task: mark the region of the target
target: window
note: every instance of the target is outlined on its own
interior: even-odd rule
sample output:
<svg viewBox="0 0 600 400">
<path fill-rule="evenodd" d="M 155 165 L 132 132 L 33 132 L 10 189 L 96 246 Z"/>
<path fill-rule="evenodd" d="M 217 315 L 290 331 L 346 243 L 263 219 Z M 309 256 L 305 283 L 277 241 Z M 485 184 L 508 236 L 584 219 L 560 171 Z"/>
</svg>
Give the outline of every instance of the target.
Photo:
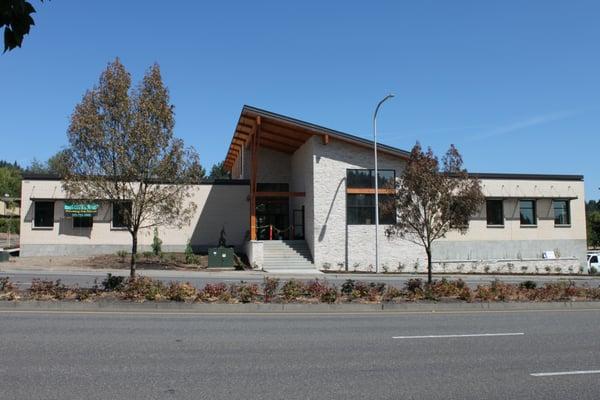
<svg viewBox="0 0 600 400">
<path fill-rule="evenodd" d="M 486 217 L 488 226 L 504 226 L 503 204 L 503 200 L 497 199 L 492 199 L 490 200 L 486 200 Z"/>
<path fill-rule="evenodd" d="M 347 169 L 347 224 L 352 225 L 366 225 L 375 223 L 375 193 L 374 188 L 375 184 L 374 175 L 374 170 L 364 169 Z M 394 210 L 394 202 L 393 187 L 395 180 L 395 170 L 378 170 L 379 206 L 379 222 L 382 224 L 394 224 L 396 221 L 396 214 Z"/>
<path fill-rule="evenodd" d="M 53 228 L 54 222 L 54 202 L 50 201 L 35 201 L 34 204 L 34 227 L 39 228 Z"/>
<path fill-rule="evenodd" d="M 118 202 L 114 202 L 112 209 L 112 228 L 124 228 L 128 227 L 126 222 L 131 214 L 132 208 L 132 203 L 129 201 L 122 201 Z"/>
<path fill-rule="evenodd" d="M 91 228 L 93 225 L 93 217 L 89 216 L 74 216 L 73 219 L 73 228 Z"/>
<path fill-rule="evenodd" d="M 528 226 L 534 226 L 537 224 L 536 209 L 536 204 L 534 200 L 520 200 L 519 204 L 520 210 L 520 221 L 521 225 Z"/>
<path fill-rule="evenodd" d="M 375 187 L 374 176 L 374 170 L 370 169 L 347 169 L 347 188 L 365 188 L 372 189 Z M 395 170 L 378 169 L 378 188 L 393 188 L 395 180 Z"/>
<path fill-rule="evenodd" d="M 375 224 L 375 211 L 374 207 L 375 201 L 375 194 L 347 194 L 347 224 L 352 225 L 366 225 Z M 379 224 L 394 224 L 396 221 L 396 216 L 393 207 L 394 196 L 381 194 L 379 197 Z"/>
<path fill-rule="evenodd" d="M 569 200 L 553 200 L 554 217 L 554 221 L 555 225 L 570 225 L 570 215 Z"/>
</svg>

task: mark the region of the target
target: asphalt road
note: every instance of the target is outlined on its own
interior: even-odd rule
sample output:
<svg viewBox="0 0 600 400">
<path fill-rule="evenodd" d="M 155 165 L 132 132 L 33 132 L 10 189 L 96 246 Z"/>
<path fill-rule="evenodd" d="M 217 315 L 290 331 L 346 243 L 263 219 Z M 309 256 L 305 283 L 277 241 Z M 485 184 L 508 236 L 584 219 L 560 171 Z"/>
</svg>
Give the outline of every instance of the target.
<svg viewBox="0 0 600 400">
<path fill-rule="evenodd" d="M 199 272 L 152 270 L 137 271 L 139 275 L 150 276 L 165 282 L 176 281 L 187 281 L 200 288 L 209 282 L 239 283 L 240 281 L 262 283 L 265 276 L 277 277 L 282 280 L 293 279 L 309 280 L 316 279 L 325 279 L 332 284 L 340 285 L 347 279 L 361 280 L 369 282 L 380 281 L 400 288 L 409 279 L 418 278 L 426 280 L 426 275 L 405 274 L 401 275 L 385 274 L 335 274 L 331 273 L 315 275 L 268 274 L 255 271 L 225 271 Z M 108 272 L 115 275 L 128 276 L 128 270 L 53 270 L 47 269 L 31 270 L 21 270 L 0 266 L 0 277 L 8 276 L 11 280 L 24 288 L 30 285 L 32 279 L 37 278 L 48 280 L 55 280 L 60 279 L 64 284 L 71 285 L 77 284 L 81 287 L 90 287 L 96 283 L 100 284 Z M 434 279 L 445 277 L 449 279 L 463 279 L 471 288 L 483 283 L 488 283 L 496 278 L 508 283 L 517 283 L 527 280 L 533 280 L 540 284 L 559 280 L 570 279 L 580 285 L 587 285 L 595 287 L 600 285 L 600 276 L 593 276 L 585 275 L 568 277 L 551 275 L 547 276 L 499 275 L 449 275 L 435 274 Z"/>
<path fill-rule="evenodd" d="M 8 399 L 382 399 L 557 399 L 598 399 L 600 395 L 600 375 L 588 371 L 600 372 L 600 311 L 438 313 L 434 314 L 206 315 L 119 313 L 54 313 L 2 311 L 0 315 L 0 397 Z M 485 336 L 410 338 L 405 336 L 452 335 L 481 335 Z M 532 374 L 557 372 L 573 375 L 532 376 Z"/>
</svg>

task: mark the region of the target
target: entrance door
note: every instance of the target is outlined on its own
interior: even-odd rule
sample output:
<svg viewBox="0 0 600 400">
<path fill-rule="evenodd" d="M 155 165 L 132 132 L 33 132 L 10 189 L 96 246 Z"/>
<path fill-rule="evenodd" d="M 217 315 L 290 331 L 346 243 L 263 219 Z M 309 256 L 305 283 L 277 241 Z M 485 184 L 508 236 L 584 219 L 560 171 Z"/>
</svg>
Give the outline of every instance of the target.
<svg viewBox="0 0 600 400">
<path fill-rule="evenodd" d="M 256 200 L 257 240 L 285 240 L 290 238 L 290 234 L 291 228 L 289 222 L 289 199 L 286 197 L 261 197 Z"/>
<path fill-rule="evenodd" d="M 300 209 L 293 210 L 293 213 L 294 239 L 301 240 L 305 238 L 304 227 L 304 207 L 304 206 Z"/>
</svg>

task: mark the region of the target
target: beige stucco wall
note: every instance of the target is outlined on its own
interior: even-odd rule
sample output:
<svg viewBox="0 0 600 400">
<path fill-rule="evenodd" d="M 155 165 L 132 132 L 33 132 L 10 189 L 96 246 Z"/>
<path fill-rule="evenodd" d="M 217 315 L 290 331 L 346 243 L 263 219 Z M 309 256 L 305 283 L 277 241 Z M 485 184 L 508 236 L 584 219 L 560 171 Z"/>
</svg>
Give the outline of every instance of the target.
<svg viewBox="0 0 600 400">
<path fill-rule="evenodd" d="M 64 204 L 65 194 L 59 181 L 24 180 L 22 184 L 21 245 L 21 255 L 68 254 L 94 254 L 111 253 L 119 249 L 129 250 L 132 236 L 125 230 L 111 228 L 112 211 L 110 203 L 100 201 L 101 207 L 94 219 L 93 228 L 73 228 L 72 219 L 64 216 Z M 182 251 L 189 239 L 195 249 L 201 250 L 218 242 L 221 229 L 225 228 L 228 244 L 241 248 L 248 230 L 249 208 L 247 198 L 249 191 L 247 185 L 201 185 L 192 186 L 192 202 L 196 203 L 197 209 L 189 224 L 180 229 L 175 227 L 158 227 L 159 236 L 163 242 L 163 250 Z M 33 227 L 34 206 L 33 199 L 55 199 L 53 229 Z M 138 239 L 141 251 L 149 249 L 153 236 L 153 228 L 140 231 Z"/>
</svg>

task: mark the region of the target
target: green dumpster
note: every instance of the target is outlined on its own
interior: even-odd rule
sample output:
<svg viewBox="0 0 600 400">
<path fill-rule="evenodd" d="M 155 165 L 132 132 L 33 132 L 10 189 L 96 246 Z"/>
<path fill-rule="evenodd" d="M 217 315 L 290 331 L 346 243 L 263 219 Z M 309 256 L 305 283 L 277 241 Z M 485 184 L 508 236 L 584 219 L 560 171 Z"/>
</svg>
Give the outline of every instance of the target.
<svg viewBox="0 0 600 400">
<path fill-rule="evenodd" d="M 218 247 L 214 248 L 210 248 L 208 252 L 208 268 L 230 268 L 234 267 L 234 252 L 233 248 L 225 247 Z"/>
</svg>

